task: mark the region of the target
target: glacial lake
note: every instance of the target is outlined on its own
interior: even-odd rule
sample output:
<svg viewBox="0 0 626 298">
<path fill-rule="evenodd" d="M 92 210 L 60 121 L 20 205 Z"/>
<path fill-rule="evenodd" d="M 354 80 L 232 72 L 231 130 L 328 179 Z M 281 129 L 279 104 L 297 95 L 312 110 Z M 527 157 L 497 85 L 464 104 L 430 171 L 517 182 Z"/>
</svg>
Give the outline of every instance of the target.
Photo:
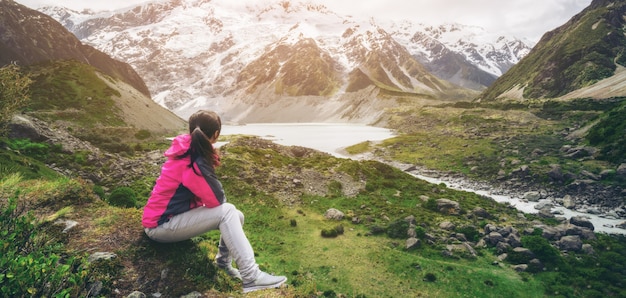
<svg viewBox="0 0 626 298">
<path fill-rule="evenodd" d="M 337 157 L 348 158 L 352 157 L 342 154 L 342 149 L 366 141 L 378 142 L 395 136 L 394 132 L 385 128 L 356 124 L 334 123 L 260 123 L 256 124 L 234 125 L 222 125 L 222 135 L 253 135 L 269 140 L 281 145 L 292 146 L 300 146 L 314 149 L 325 152 Z M 527 213 L 535 213 L 539 212 L 533 207 L 538 203 L 525 201 L 519 198 L 492 194 L 487 191 L 469 189 L 453 181 L 440 180 L 437 178 L 415 175 L 419 178 L 435 184 L 444 183 L 450 188 L 460 190 L 477 193 L 503 203 L 507 202 L 521 211 Z M 581 215 L 587 217 L 594 225 L 596 232 L 615 234 L 626 234 L 626 230 L 614 227 L 626 220 L 606 218 L 597 215 L 577 212 L 558 206 L 551 210 L 561 212 L 563 217 L 569 218 L 573 216 Z M 224 144 L 218 142 L 217 146 Z"/>
</svg>

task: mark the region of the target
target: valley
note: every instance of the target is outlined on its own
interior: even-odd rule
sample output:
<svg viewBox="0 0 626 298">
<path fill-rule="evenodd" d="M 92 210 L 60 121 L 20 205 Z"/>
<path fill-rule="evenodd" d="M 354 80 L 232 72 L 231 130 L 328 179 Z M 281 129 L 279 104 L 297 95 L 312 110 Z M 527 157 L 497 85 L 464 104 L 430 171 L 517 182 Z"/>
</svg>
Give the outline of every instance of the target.
<svg viewBox="0 0 626 298">
<path fill-rule="evenodd" d="M 597 0 L 562 26 L 549 32 L 533 47 L 506 37 L 490 38 L 478 28 L 452 24 L 429 27 L 414 23 L 386 23 L 338 15 L 321 6 L 285 1 L 233 10 L 219 1 L 197 0 L 154 1 L 113 12 L 78 12 L 52 6 L 35 12 L 10 0 L 0 1 L 0 85 L 0 296 L 75 297 L 626 297 L 626 94 L 623 89 L 625 5 L 621 1 Z M 242 294 L 242 282 L 230 277 L 213 263 L 220 234 L 216 230 L 172 245 L 149 241 L 140 225 L 142 209 L 159 174 L 171 137 L 187 131 L 185 118 L 196 109 L 214 109 L 223 117 L 225 132 L 220 138 L 221 165 L 215 169 L 228 197 L 246 216 L 244 227 L 261 270 L 288 276 L 287 288 Z M 274 128 L 285 123 L 309 143 L 285 144 Z M 483 191 L 533 205 L 537 212 L 521 212 L 515 205 L 485 196 Z M 343 127 L 349 135 L 317 133 L 311 125 Z M 357 135 L 362 126 L 383 133 L 375 138 Z M 226 129 L 249 128 L 259 125 L 264 131 L 226 133 Z M 599 227 L 585 215 L 611 220 L 610 226 Z M 436 180 L 417 179 L 421 174 Z M 445 184 L 461 184 L 460 190 Z"/>
</svg>

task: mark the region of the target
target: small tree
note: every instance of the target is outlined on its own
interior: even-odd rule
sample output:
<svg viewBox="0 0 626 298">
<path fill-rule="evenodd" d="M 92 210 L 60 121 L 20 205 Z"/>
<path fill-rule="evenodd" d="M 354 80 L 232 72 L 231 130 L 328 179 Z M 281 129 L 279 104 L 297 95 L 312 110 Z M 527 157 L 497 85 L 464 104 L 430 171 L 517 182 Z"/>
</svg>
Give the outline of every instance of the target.
<svg viewBox="0 0 626 298">
<path fill-rule="evenodd" d="M 12 64 L 0 68 L 0 135 L 6 134 L 6 128 L 13 115 L 20 109 L 26 106 L 30 99 L 29 94 L 29 87 L 32 82 L 29 75 L 21 73 L 19 66 Z"/>
</svg>

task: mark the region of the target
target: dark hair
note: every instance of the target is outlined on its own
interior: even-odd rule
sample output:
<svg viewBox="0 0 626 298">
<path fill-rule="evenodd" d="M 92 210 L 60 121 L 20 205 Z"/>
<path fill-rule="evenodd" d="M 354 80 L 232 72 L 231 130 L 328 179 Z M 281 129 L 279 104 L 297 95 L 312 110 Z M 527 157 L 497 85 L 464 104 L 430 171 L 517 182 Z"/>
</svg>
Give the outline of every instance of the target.
<svg viewBox="0 0 626 298">
<path fill-rule="evenodd" d="M 189 132 L 191 136 L 191 144 L 189 149 L 180 158 L 191 156 L 191 160 L 190 167 L 192 167 L 194 161 L 198 158 L 203 158 L 210 164 L 214 166 L 219 165 L 219 157 L 218 153 L 214 148 L 210 140 L 216 133 L 218 137 L 221 130 L 221 119 L 214 111 L 200 110 L 191 115 L 188 122 L 189 124 Z"/>
</svg>

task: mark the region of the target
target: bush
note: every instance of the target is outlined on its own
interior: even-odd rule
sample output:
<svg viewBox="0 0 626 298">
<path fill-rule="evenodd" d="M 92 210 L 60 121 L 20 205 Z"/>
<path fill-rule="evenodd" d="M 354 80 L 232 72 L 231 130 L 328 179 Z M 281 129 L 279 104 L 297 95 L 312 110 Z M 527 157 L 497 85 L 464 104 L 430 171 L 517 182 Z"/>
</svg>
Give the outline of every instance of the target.
<svg viewBox="0 0 626 298">
<path fill-rule="evenodd" d="M 338 235 L 342 235 L 344 232 L 344 227 L 341 225 L 339 225 L 335 227 L 330 229 L 323 229 L 321 232 L 321 236 L 325 238 L 334 238 L 338 236 Z"/>
<path fill-rule="evenodd" d="M 423 207 L 429 210 L 434 211 L 438 211 L 437 206 L 437 204 L 436 199 L 432 198 L 430 198 L 424 203 Z"/>
<path fill-rule="evenodd" d="M 478 241 L 480 237 L 480 232 L 473 226 L 464 226 L 457 229 L 457 232 L 460 233 L 464 234 L 467 240 L 472 241 Z"/>
<path fill-rule="evenodd" d="M 542 261 L 542 262 L 554 264 L 558 263 L 561 258 L 559 251 L 549 243 L 549 241 L 541 236 L 535 235 L 530 235 L 521 237 L 522 246 L 532 251 L 538 259 Z"/>
<path fill-rule="evenodd" d="M 113 190 L 110 195 L 108 201 L 110 205 L 118 207 L 123 207 L 127 208 L 136 207 L 137 199 L 134 190 L 128 187 L 120 187 Z"/>
<path fill-rule="evenodd" d="M 399 219 L 395 221 L 391 223 L 390 223 L 387 229 L 387 234 L 390 238 L 399 239 L 407 238 L 407 233 L 410 226 L 408 222 L 403 219 Z"/>
<path fill-rule="evenodd" d="M 88 278 L 88 272 L 86 268 L 86 260 L 73 257 L 67 257 L 62 244 L 41 231 L 42 226 L 37 223 L 34 216 L 30 213 L 25 213 L 23 208 L 18 208 L 16 203 L 18 194 L 8 200 L 8 204 L 0 210 L 0 265 L 0 297 L 76 297 L 85 293 L 80 293 L 84 287 Z"/>
</svg>

